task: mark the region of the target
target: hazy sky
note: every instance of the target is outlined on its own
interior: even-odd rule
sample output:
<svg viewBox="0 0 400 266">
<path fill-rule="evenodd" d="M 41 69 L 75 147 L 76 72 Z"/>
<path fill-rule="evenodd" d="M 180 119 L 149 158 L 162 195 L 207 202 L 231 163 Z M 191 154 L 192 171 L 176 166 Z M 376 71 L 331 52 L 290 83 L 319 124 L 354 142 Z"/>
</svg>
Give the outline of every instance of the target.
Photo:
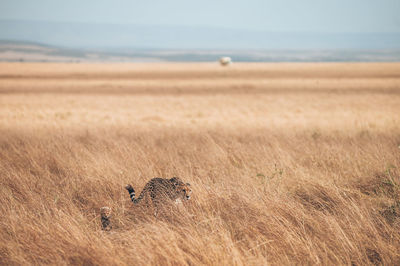
<svg viewBox="0 0 400 266">
<path fill-rule="evenodd" d="M 18 19 L 75 22 L 85 22 L 131 24 L 206 26 L 269 31 L 301 31 L 324 32 L 400 32 L 400 0 L 257 0 L 245 0 L 241 1 L 227 0 L 203 0 L 199 1 L 181 0 L 76 0 L 0 0 L 0 19 Z"/>
</svg>

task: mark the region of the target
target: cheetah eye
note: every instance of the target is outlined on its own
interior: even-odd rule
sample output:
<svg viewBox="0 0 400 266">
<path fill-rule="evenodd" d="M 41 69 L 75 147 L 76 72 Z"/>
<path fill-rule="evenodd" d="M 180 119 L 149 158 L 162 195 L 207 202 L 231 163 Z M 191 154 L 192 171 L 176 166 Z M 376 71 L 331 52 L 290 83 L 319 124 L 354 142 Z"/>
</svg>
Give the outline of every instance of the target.
<svg viewBox="0 0 400 266">
<path fill-rule="evenodd" d="M 186 189 L 183 189 L 183 192 L 186 193 Z"/>
</svg>

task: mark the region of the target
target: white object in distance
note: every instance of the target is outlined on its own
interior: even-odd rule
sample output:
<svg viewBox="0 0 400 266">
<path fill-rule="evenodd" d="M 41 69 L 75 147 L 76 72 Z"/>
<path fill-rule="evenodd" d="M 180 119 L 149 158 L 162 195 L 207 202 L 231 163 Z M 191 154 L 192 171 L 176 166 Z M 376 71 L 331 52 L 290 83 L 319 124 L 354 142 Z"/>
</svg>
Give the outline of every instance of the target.
<svg viewBox="0 0 400 266">
<path fill-rule="evenodd" d="M 231 58 L 229 57 L 221 57 L 219 60 L 219 61 L 222 66 L 226 66 L 231 64 L 232 62 Z"/>
</svg>

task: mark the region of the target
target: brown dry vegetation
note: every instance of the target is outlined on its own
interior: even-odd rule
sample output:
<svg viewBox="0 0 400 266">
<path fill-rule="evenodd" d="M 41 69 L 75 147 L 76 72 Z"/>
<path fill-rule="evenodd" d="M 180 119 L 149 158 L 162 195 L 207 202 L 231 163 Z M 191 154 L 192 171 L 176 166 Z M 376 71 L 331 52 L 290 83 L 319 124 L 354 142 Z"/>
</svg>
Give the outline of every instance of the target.
<svg viewBox="0 0 400 266">
<path fill-rule="evenodd" d="M 0 68 L 0 264 L 135 264 L 204 265 L 317 264 L 400 264 L 400 64 L 236 64 L 225 69 L 214 64 L 4 64 Z M 191 202 L 156 219 L 144 210 L 132 206 L 124 185 L 131 182 L 138 191 L 151 177 L 167 177 L 178 176 L 192 184 L 193 194 Z M 113 231 L 101 231 L 99 209 L 109 205 L 113 211 Z"/>
</svg>

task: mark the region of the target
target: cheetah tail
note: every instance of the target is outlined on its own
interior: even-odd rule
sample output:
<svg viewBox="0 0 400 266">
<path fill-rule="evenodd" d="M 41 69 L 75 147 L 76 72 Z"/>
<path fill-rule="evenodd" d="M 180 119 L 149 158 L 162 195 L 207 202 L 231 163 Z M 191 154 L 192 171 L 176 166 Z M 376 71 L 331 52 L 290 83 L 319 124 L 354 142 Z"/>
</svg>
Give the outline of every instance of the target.
<svg viewBox="0 0 400 266">
<path fill-rule="evenodd" d="M 135 191 L 133 187 L 131 186 L 133 185 L 128 184 L 125 188 L 128 190 L 130 198 L 131 198 L 132 202 L 136 203 L 135 202 Z"/>
</svg>

